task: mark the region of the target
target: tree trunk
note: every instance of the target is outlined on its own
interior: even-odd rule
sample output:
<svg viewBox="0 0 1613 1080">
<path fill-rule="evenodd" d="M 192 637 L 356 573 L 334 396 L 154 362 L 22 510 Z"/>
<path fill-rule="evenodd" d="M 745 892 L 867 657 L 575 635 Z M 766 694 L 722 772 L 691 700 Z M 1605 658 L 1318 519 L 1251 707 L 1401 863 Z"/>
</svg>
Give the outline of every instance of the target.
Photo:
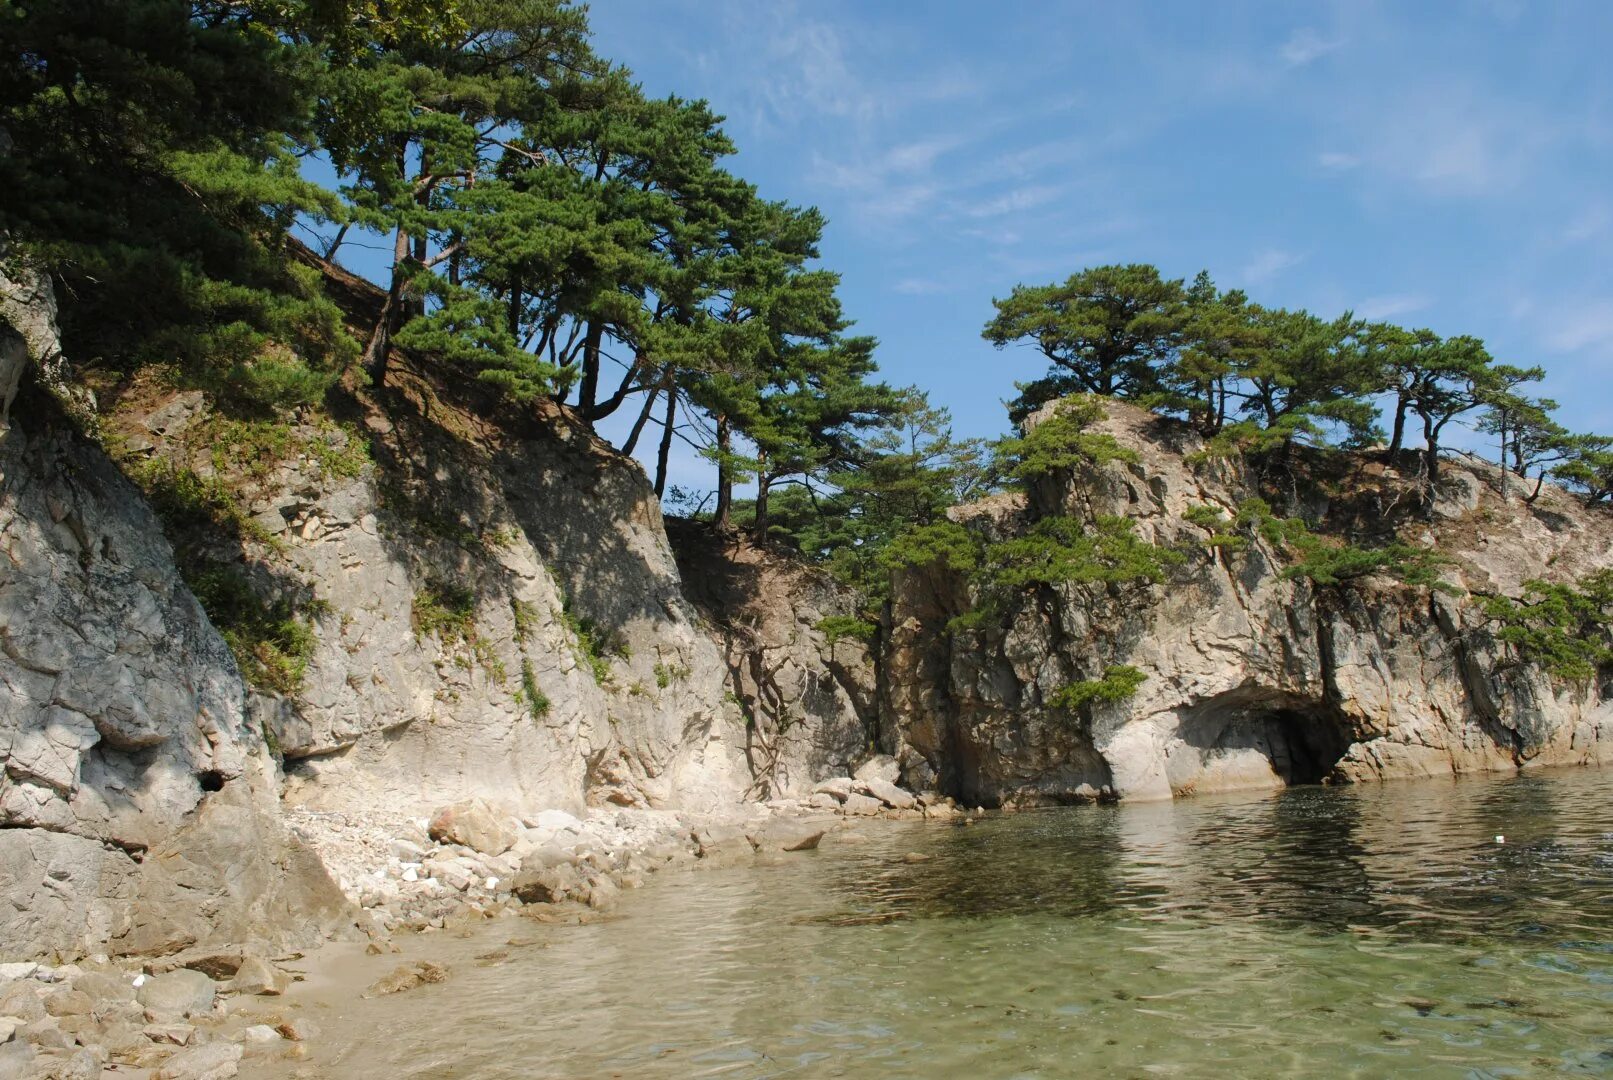
<svg viewBox="0 0 1613 1080">
<path fill-rule="evenodd" d="M 1431 494 L 1437 484 L 1439 463 L 1438 448 L 1438 426 L 1434 424 L 1430 418 L 1424 418 L 1424 430 L 1426 446 L 1425 451 L 1425 467 L 1427 488 Z"/>
<path fill-rule="evenodd" d="M 732 437 L 730 422 L 726 416 L 720 414 L 716 420 L 716 433 L 718 454 L 717 501 L 714 516 L 714 526 L 720 530 L 726 530 L 731 522 L 733 480 L 730 460 Z"/>
<path fill-rule="evenodd" d="M 1407 412 L 1407 401 L 1402 397 L 1397 399 L 1391 442 L 1388 448 L 1387 457 L 1391 462 L 1398 456 L 1403 446 L 1405 428 Z"/>
<path fill-rule="evenodd" d="M 621 448 L 621 453 L 628 457 L 632 455 L 643 430 L 647 424 L 655 403 L 661 391 L 662 387 L 658 385 L 651 388 L 646 397 L 640 413 L 632 427 L 628 438 Z"/>
<path fill-rule="evenodd" d="M 665 493 L 670 451 L 675 428 L 678 392 L 676 386 L 669 381 L 666 387 L 667 399 L 663 430 L 658 451 L 657 468 L 654 490 L 658 498 L 663 498 Z"/>
<path fill-rule="evenodd" d="M 578 407 L 585 420 L 592 422 L 597 397 L 600 362 L 600 349 L 603 333 L 603 325 L 592 321 L 588 324 L 583 349 L 583 362 Z"/>
<path fill-rule="evenodd" d="M 756 497 L 753 530 L 758 539 L 766 538 L 768 527 L 768 499 L 771 479 L 766 469 L 766 454 L 759 452 L 757 476 L 757 493 Z"/>
<path fill-rule="evenodd" d="M 334 260 L 336 254 L 343 242 L 350 227 L 350 223 L 344 223 L 333 238 L 326 248 L 322 256 L 326 262 Z"/>
<path fill-rule="evenodd" d="M 404 299 L 404 287 L 410 248 L 409 236 L 399 227 L 394 241 L 394 261 L 389 289 L 381 311 L 366 345 L 362 362 L 373 386 L 378 388 L 384 385 L 392 336 L 400 325 Z"/>
<path fill-rule="evenodd" d="M 1507 461 L 1508 442 L 1507 437 L 1507 425 L 1504 418 L 1500 426 L 1500 439 L 1498 463 L 1500 474 L 1500 499 L 1503 505 L 1508 501 L 1508 491 L 1509 471 Z"/>
<path fill-rule="evenodd" d="M 518 343 L 521 339 L 521 335 L 523 308 L 523 292 L 520 280 L 516 279 L 511 286 L 507 317 L 509 333 Z"/>
</svg>

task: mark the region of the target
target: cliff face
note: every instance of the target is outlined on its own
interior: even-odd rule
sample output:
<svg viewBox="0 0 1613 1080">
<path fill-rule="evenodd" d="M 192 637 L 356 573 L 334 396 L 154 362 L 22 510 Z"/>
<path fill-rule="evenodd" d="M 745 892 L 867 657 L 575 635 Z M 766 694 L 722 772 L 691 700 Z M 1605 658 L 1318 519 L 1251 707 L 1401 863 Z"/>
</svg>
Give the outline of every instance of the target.
<svg viewBox="0 0 1613 1080">
<path fill-rule="evenodd" d="M 199 943 L 256 941 L 289 948 L 352 926 L 357 916 L 320 863 L 283 825 L 282 800 L 310 810 L 425 818 L 443 804 L 483 795 L 517 811 L 609 805 L 712 811 L 769 795 L 802 794 L 864 749 L 874 693 L 865 654 L 790 619 L 720 626 L 687 600 L 654 495 L 640 470 L 547 403 L 508 411 L 396 359 L 386 389 L 345 396 L 339 419 L 320 411 L 268 429 L 222 413 L 210 399 L 146 377 L 103 394 L 102 435 L 118 462 L 80 435 L 39 389 L 26 391 L 0 444 L 0 763 L 0 860 L 9 900 L 0 918 L 0 956 L 93 951 L 172 952 Z M 295 673 L 276 692 L 248 685 L 230 648 L 231 611 L 203 612 L 192 586 L 234 607 L 243 582 L 259 612 L 295 616 L 305 635 Z M 50 291 L 9 287 L 0 388 L 44 355 L 34 340 L 52 313 L 35 302 Z M 842 601 L 809 575 L 773 563 L 762 570 L 784 612 L 796 607 L 777 590 L 804 587 L 803 619 Z M 718 548 L 701 561 L 710 586 L 750 578 Z M 160 518 L 127 476 L 137 477 L 164 508 Z"/>
<path fill-rule="evenodd" d="M 399 360 L 384 392 L 357 398 L 346 431 L 310 422 L 293 434 L 292 445 L 323 446 L 363 464 L 350 476 L 321 466 L 328 452 L 294 454 L 257 479 L 215 457 L 213 418 L 198 397 L 169 399 L 150 411 L 132 405 L 113 414 L 127 448 L 209 477 L 222 465 L 255 527 L 234 553 L 265 595 L 280 595 L 309 613 L 315 640 L 300 687 L 254 702 L 287 766 L 287 799 L 319 810 L 385 810 L 421 815 L 444 803 L 485 795 L 516 807 L 581 809 L 587 803 L 682 808 L 737 802 L 751 784 L 742 711 L 725 693 L 726 666 L 685 597 L 653 494 L 636 465 L 619 457 L 553 407 L 539 406 L 535 415 L 484 422 Z"/>
<path fill-rule="evenodd" d="M 1492 640 L 1473 601 L 1374 579 L 1328 588 L 1282 578 L 1282 559 L 1261 539 L 1240 552 L 1205 547 L 1208 531 L 1183 519 L 1190 506 L 1211 506 L 1232 514 L 1248 497 L 1277 494 L 1236 461 L 1190 465 L 1186 457 L 1203 448 L 1190 431 L 1116 403 L 1101 426 L 1139 454 L 1137 464 L 1115 462 L 1049 478 L 1023 495 L 999 496 L 958 510 L 957 518 L 994 537 L 1012 536 L 1047 514 L 1127 516 L 1141 538 L 1186 551 L 1188 560 L 1164 584 L 1135 591 L 1064 585 L 1018 603 L 1000 630 L 953 634 L 945 624 L 971 604 L 967 581 L 935 567 L 908 572 L 896 584 L 886 676 L 885 727 L 914 783 L 934 780 L 972 802 L 1034 804 L 1112 795 L 1137 800 L 1319 780 L 1352 781 L 1513 769 L 1528 765 L 1613 762 L 1613 686 L 1561 687 L 1510 657 Z M 1525 579 L 1567 580 L 1613 562 L 1613 519 L 1551 488 L 1527 508 L 1516 485 L 1503 503 L 1498 472 L 1477 463 L 1449 466 L 1431 518 L 1418 516 L 1408 483 L 1364 459 L 1303 461 L 1287 479 L 1288 495 L 1328 528 L 1384 534 L 1389 527 L 1456 560 L 1447 578 L 1468 591 L 1516 594 Z M 1119 663 L 1139 668 L 1149 676 L 1130 700 L 1093 706 L 1089 724 L 1044 703 L 1059 687 Z"/>
<path fill-rule="evenodd" d="M 747 722 L 747 757 L 755 781 L 751 793 L 763 798 L 804 797 L 824 777 L 849 775 L 873 747 L 877 709 L 876 675 L 868 647 L 855 639 L 830 640 L 818 626 L 826 616 L 854 614 L 857 598 L 796 558 L 755 544 L 738 534 L 723 536 L 686 522 L 673 522 L 670 531 L 686 591 L 721 648 L 730 696 L 742 706 Z"/>
<path fill-rule="evenodd" d="M 21 397 L 0 442 L 0 876 L 7 894 L 0 908 L 0 951 L 8 957 L 89 952 L 171 952 L 205 940 L 252 938 L 285 947 L 303 947 L 325 934 L 351 930 L 355 916 L 316 858 L 287 835 L 280 823 L 274 765 L 245 712 L 242 682 L 234 660 L 181 579 L 161 529 L 139 492 L 37 392 Z M 51 312 L 35 309 L 26 348 L 37 360 L 40 339 L 55 336 Z M 14 290 L 7 303 L 27 304 Z"/>
</svg>

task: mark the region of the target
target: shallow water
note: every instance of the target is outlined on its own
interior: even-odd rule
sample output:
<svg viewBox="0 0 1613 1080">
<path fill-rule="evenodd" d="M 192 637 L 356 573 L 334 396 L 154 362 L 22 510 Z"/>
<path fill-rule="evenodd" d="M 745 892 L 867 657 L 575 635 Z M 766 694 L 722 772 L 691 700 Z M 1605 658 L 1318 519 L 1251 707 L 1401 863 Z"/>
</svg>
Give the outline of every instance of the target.
<svg viewBox="0 0 1613 1080">
<path fill-rule="evenodd" d="M 869 843 L 793 856 L 781 865 L 665 876 L 626 898 L 618 919 L 570 929 L 502 919 L 467 939 L 438 935 L 408 941 L 405 957 L 444 960 L 454 971 L 449 982 L 367 1002 L 349 993 L 399 958 L 349 960 L 332 983 L 310 982 L 300 1007 L 325 1030 L 304 1075 L 339 1077 L 864 1077 L 1268 1076 L 1453 1077 L 1613 1075 L 1613 772 L 1581 770 L 1490 780 L 1293 789 L 1268 798 L 1205 798 L 1160 805 L 1076 808 L 998 817 L 964 829 L 920 824 L 868 828 Z M 512 936 L 537 940 L 529 948 L 503 946 Z M 907 851 L 933 858 L 906 864 Z"/>
</svg>

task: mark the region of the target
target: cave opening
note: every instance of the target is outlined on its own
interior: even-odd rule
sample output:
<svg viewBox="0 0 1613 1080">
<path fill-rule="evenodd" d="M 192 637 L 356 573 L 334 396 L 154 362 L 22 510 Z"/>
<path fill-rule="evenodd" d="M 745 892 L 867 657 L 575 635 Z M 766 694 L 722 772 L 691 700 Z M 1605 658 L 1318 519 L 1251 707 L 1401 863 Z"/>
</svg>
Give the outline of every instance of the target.
<svg viewBox="0 0 1613 1080">
<path fill-rule="evenodd" d="M 1178 735 L 1194 752 L 1172 771 L 1172 787 L 1179 790 L 1211 790 L 1261 786 L 1274 780 L 1285 786 L 1321 784 L 1332 780 L 1337 765 L 1354 741 L 1353 724 L 1336 708 L 1323 701 L 1251 687 L 1244 687 L 1199 703 L 1185 714 Z"/>
<path fill-rule="evenodd" d="M 1269 712 L 1268 723 L 1273 731 L 1271 740 L 1273 769 L 1288 786 L 1320 784 L 1327 782 L 1352 741 L 1348 729 L 1334 711 L 1320 707 L 1305 708 L 1283 707 Z"/>
</svg>

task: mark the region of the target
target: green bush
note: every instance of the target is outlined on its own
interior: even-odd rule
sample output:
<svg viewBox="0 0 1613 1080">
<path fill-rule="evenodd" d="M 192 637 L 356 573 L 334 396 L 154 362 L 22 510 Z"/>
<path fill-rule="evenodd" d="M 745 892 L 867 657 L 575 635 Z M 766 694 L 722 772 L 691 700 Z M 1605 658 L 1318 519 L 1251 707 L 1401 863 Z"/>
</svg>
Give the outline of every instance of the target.
<svg viewBox="0 0 1613 1080">
<path fill-rule="evenodd" d="M 669 665 L 663 662 L 657 662 L 653 669 L 657 687 L 663 690 L 668 688 L 672 682 L 687 679 L 692 672 L 687 665 Z"/>
<path fill-rule="evenodd" d="M 1262 537 L 1291 561 L 1281 574 L 1286 579 L 1305 578 L 1320 586 L 1340 585 L 1372 575 L 1385 576 L 1414 587 L 1423 587 L 1449 593 L 1460 591 L 1442 579 L 1442 573 L 1453 561 L 1439 552 L 1396 541 L 1379 547 L 1362 547 L 1343 540 L 1316 535 L 1301 518 L 1278 518 L 1263 499 L 1250 499 L 1241 506 L 1235 524 Z"/>
<path fill-rule="evenodd" d="M 996 444 L 996 457 L 1000 471 L 1011 479 L 1022 481 L 1113 461 L 1135 462 L 1139 460 L 1136 452 L 1122 445 L 1109 433 L 1088 431 L 1091 425 L 1105 419 L 1107 414 L 1099 398 L 1088 396 L 1066 399 L 1056 404 L 1054 415 L 1047 417 L 1022 436 L 1003 439 Z"/>
<path fill-rule="evenodd" d="M 207 568 L 188 577 L 190 588 L 234 654 L 245 679 L 257 690 L 289 695 L 301 688 L 317 639 L 305 614 L 316 614 L 324 605 L 308 604 L 301 609 L 288 602 L 265 603 L 244 573 L 232 568 Z"/>
<path fill-rule="evenodd" d="M 900 534 L 891 541 L 880 557 L 887 568 L 916 568 L 938 564 L 953 571 L 967 573 L 976 569 L 979 559 L 979 542 L 964 526 L 949 520 L 914 527 Z"/>
<path fill-rule="evenodd" d="M 828 644 L 832 647 L 845 637 L 868 644 L 874 641 L 878 633 L 878 625 L 859 616 L 832 615 L 822 619 L 816 624 L 816 628 L 825 635 Z"/>
<path fill-rule="evenodd" d="M 619 636 L 600 626 L 591 620 L 572 611 L 568 603 L 562 613 L 562 619 L 576 641 L 578 653 L 589 668 L 596 682 L 602 686 L 611 683 L 610 660 L 612 656 L 623 660 L 630 658 L 630 651 Z"/>
<path fill-rule="evenodd" d="M 1113 665 L 1106 668 L 1102 678 L 1082 680 L 1065 685 L 1048 697 L 1047 704 L 1052 707 L 1073 712 L 1090 703 L 1116 703 L 1133 697 L 1148 676 L 1137 668 L 1127 665 Z"/>
<path fill-rule="evenodd" d="M 447 583 L 430 582 L 418 591 L 413 600 L 411 615 L 412 625 L 417 637 L 436 636 L 447 647 L 471 643 L 475 636 L 476 597 L 470 590 Z"/>
<path fill-rule="evenodd" d="M 529 661 L 523 659 L 521 667 L 522 681 L 520 696 L 526 705 L 534 721 L 541 721 L 551 710 L 551 702 L 538 686 L 535 673 Z"/>
<path fill-rule="evenodd" d="M 1584 577 L 1577 585 L 1555 584 L 1533 579 L 1525 583 L 1523 598 L 1485 597 L 1483 604 L 1484 613 L 1497 625 L 1496 638 L 1514 647 L 1524 661 L 1536 664 L 1561 681 L 1583 683 L 1596 678 L 1599 668 L 1613 663 L 1613 569 L 1602 569 Z"/>
</svg>

